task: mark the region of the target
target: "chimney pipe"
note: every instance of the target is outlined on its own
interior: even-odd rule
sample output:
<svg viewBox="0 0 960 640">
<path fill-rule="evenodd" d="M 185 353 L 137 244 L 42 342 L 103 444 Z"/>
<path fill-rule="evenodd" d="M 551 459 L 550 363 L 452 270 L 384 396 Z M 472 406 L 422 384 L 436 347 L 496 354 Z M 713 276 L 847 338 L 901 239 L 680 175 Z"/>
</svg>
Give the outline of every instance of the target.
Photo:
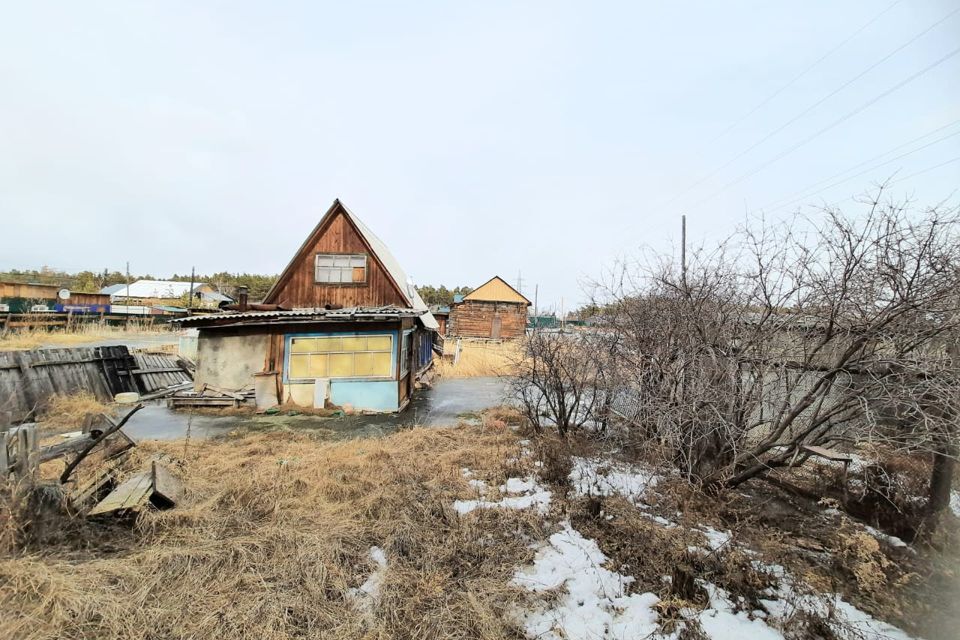
<svg viewBox="0 0 960 640">
<path fill-rule="evenodd" d="M 248 307 L 248 287 L 244 286 L 237 287 L 238 303 L 239 311 L 243 312 L 247 311 Z"/>
</svg>

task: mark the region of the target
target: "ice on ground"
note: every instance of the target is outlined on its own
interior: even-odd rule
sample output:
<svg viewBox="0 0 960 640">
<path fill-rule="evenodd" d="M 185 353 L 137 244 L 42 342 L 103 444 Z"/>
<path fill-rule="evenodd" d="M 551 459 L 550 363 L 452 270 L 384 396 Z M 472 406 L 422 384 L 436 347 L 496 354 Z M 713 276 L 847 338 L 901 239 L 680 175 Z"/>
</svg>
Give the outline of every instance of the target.
<svg viewBox="0 0 960 640">
<path fill-rule="evenodd" d="M 546 513 L 549 509 L 552 493 L 540 486 L 533 478 L 509 478 L 501 488 L 501 493 L 511 493 L 498 500 L 456 500 L 452 506 L 461 516 L 477 509 L 493 509 L 497 508 L 514 509 L 524 509 L 534 507 L 541 513 Z"/>
<path fill-rule="evenodd" d="M 910 549 L 909 545 L 899 537 L 887 534 L 876 529 L 870 526 L 864 525 L 865 530 L 871 535 L 878 540 L 885 541 L 892 546 L 898 548 L 905 548 Z"/>
<path fill-rule="evenodd" d="M 573 468 L 569 477 L 576 492 L 581 495 L 621 495 L 634 504 L 642 497 L 648 489 L 652 489 L 660 479 L 659 475 L 629 465 L 583 458 L 573 458 Z"/>
<path fill-rule="evenodd" d="M 346 595 L 363 611 L 372 614 L 373 608 L 378 598 L 388 563 L 385 552 L 379 546 L 372 546 L 368 552 L 368 556 L 375 566 L 374 570 L 360 587 L 349 589 Z"/>
<path fill-rule="evenodd" d="M 467 482 L 470 486 L 476 489 L 481 493 L 485 493 L 487 489 L 487 485 L 485 481 L 478 479 L 471 479 Z"/>
<path fill-rule="evenodd" d="M 531 478 L 524 479 L 518 478 L 509 478 L 503 486 L 501 484 L 500 491 L 514 494 L 519 493 L 529 492 L 534 490 L 536 486 L 536 481 Z"/>
<path fill-rule="evenodd" d="M 960 491 L 954 491 L 951 495 L 950 504 L 950 508 L 956 517 L 960 517 Z"/>
<path fill-rule="evenodd" d="M 635 579 L 609 570 L 602 566 L 608 560 L 593 540 L 584 538 L 565 521 L 561 531 L 552 535 L 549 540 L 537 553 L 533 565 L 517 571 L 511 583 L 536 593 L 563 589 L 563 594 L 556 598 L 550 597 L 531 611 L 517 613 L 528 637 L 544 640 L 572 640 L 604 638 L 642 638 L 657 633 L 659 617 L 654 607 L 660 599 L 653 593 L 627 594 L 627 587 Z"/>
</svg>

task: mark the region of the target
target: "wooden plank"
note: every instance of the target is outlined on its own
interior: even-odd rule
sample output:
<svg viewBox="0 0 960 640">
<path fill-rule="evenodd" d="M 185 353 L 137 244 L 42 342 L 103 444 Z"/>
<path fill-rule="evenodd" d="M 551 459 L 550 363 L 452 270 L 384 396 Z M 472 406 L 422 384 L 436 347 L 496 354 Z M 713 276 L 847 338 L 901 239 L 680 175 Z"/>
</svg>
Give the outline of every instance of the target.
<svg viewBox="0 0 960 640">
<path fill-rule="evenodd" d="M 182 499 L 183 491 L 182 483 L 165 468 L 157 462 L 153 461 L 151 466 L 153 481 L 153 494 L 150 499 L 153 504 L 159 508 L 168 508 L 173 506 Z"/>
<path fill-rule="evenodd" d="M 144 471 L 129 478 L 121 484 L 90 510 L 87 515 L 95 515 L 136 508 L 143 506 L 149 499 L 153 484 L 153 477 L 151 471 Z"/>
<path fill-rule="evenodd" d="M 834 461 L 849 463 L 853 460 L 852 456 L 833 450 L 829 450 L 822 447 L 811 445 L 803 445 L 801 448 L 809 453 Z"/>
</svg>

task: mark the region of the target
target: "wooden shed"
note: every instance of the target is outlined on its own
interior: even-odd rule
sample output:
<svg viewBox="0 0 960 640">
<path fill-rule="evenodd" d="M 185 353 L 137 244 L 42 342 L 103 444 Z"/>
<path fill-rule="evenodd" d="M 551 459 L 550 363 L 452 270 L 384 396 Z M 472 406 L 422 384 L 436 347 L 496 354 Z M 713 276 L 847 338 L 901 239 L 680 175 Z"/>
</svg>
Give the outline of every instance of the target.
<svg viewBox="0 0 960 640">
<path fill-rule="evenodd" d="M 407 406 L 415 387 L 415 380 L 432 365 L 436 321 L 385 244 L 337 199 L 299 249 L 260 305 L 253 310 L 244 309 L 176 320 L 181 326 L 199 328 L 196 383 L 232 390 L 257 386 L 257 395 L 273 395 L 277 401 L 317 407 L 329 403 L 361 410 L 396 412 Z"/>
<path fill-rule="evenodd" d="M 526 329 L 528 310 L 531 302 L 499 276 L 494 277 L 452 305 L 449 318 L 449 335 L 456 337 L 482 338 L 495 340 L 516 338 L 524 335 Z"/>
</svg>

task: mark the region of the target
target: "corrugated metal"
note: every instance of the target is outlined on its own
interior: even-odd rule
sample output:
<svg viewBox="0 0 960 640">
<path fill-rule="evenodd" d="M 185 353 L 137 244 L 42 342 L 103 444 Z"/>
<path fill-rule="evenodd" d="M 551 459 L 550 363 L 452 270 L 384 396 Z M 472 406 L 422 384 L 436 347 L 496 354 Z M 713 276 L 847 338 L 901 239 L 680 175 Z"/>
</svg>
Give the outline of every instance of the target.
<svg viewBox="0 0 960 640">
<path fill-rule="evenodd" d="M 202 315 L 173 319 L 171 323 L 186 324 L 200 324 L 204 322 L 242 320 L 298 318 L 306 318 L 313 317 L 325 320 L 347 320 L 355 318 L 378 318 L 397 319 L 407 317 L 421 317 L 420 312 L 410 309 L 403 309 L 395 307 L 357 307 L 344 309 L 330 310 L 319 308 L 311 308 L 277 311 L 267 311 L 224 313 Z"/>
<path fill-rule="evenodd" d="M 518 292 L 504 280 L 498 276 L 494 277 L 464 297 L 462 301 L 472 301 L 470 300 L 493 302 L 509 302 L 530 305 L 530 301 Z"/>
</svg>

